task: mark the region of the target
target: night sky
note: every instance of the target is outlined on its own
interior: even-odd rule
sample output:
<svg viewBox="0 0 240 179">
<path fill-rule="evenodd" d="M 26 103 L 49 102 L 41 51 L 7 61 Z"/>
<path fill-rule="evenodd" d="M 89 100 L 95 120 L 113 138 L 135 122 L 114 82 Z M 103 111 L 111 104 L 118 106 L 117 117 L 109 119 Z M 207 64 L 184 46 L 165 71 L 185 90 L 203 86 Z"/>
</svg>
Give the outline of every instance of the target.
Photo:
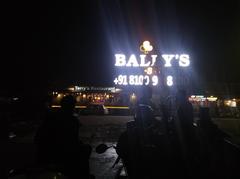
<svg viewBox="0 0 240 179">
<path fill-rule="evenodd" d="M 69 85 L 90 85 L 111 86 L 114 73 L 114 52 L 128 53 L 134 52 L 138 54 L 139 44 L 144 40 L 148 39 L 162 52 L 173 53 L 182 52 L 190 54 L 194 80 L 199 86 L 214 83 L 240 84 L 240 6 L 238 1 L 194 1 L 190 2 L 167 0 L 163 1 L 143 0 L 125 1 L 121 0 L 97 1 L 81 1 L 77 3 L 44 2 L 23 1 L 9 2 L 4 16 L 6 23 L 7 31 L 4 35 L 6 40 L 5 47 L 7 47 L 6 56 L 2 59 L 1 68 L 1 92 L 10 94 L 19 95 L 26 93 L 37 93 L 56 88 L 63 88 Z"/>
</svg>

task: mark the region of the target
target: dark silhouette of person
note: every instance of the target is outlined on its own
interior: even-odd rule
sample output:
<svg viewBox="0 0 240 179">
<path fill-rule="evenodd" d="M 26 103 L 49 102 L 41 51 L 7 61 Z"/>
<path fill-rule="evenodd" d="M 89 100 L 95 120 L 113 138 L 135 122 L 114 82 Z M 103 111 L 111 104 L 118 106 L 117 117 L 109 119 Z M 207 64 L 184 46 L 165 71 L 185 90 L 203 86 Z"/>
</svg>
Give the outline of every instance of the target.
<svg viewBox="0 0 240 179">
<path fill-rule="evenodd" d="M 187 95 L 185 90 L 179 90 L 177 93 L 176 98 L 177 106 L 177 119 L 178 119 L 176 128 L 177 130 L 177 134 L 179 139 L 180 151 L 185 169 L 187 174 L 189 178 L 193 177 L 195 172 L 196 172 L 198 163 L 197 164 L 198 156 L 198 143 L 196 135 L 196 130 L 194 124 L 193 108 L 191 103 L 188 100 Z"/>
<path fill-rule="evenodd" d="M 171 128 L 171 124 L 169 111 L 166 105 L 165 104 L 161 104 L 160 106 L 161 114 L 162 112 L 161 117 L 161 119 L 164 125 L 165 131 L 168 135 L 170 133 L 172 129 Z"/>
<path fill-rule="evenodd" d="M 152 91 L 151 87 L 147 86 L 143 86 L 141 93 L 141 97 L 140 98 L 137 102 L 137 105 L 142 104 L 148 105 L 152 107 L 153 108 L 154 106 L 152 100 L 151 102 L 152 95 Z"/>
<path fill-rule="evenodd" d="M 67 94 L 61 101 L 61 109 L 57 112 L 48 112 L 45 120 L 42 125 L 39 129 L 35 137 L 36 142 L 38 150 L 38 162 L 43 165 L 48 164 L 55 164 L 60 169 L 62 173 L 71 178 L 90 178 L 89 169 L 89 159 L 92 149 L 90 145 L 84 144 L 79 140 L 79 127 L 80 125 L 77 117 L 74 113 L 75 105 L 76 102 L 73 96 Z"/>
<path fill-rule="evenodd" d="M 204 177 L 209 176 L 207 177 L 220 178 L 218 177 L 223 178 L 227 177 L 226 173 L 225 172 L 227 168 L 227 167 L 224 160 L 224 156 L 228 156 L 224 154 L 224 139 L 230 138 L 230 136 L 226 133 L 218 128 L 218 126 L 212 122 L 209 112 L 209 108 L 203 107 L 205 108 L 200 108 L 199 115 L 199 119 L 197 122 L 199 139 L 200 139 L 201 164 L 202 172 L 205 176 L 202 177 Z"/>
<path fill-rule="evenodd" d="M 169 173 L 167 169 L 168 155 L 166 142 L 163 134 L 161 128 L 161 123 L 154 118 L 153 111 L 151 107 L 143 104 L 139 104 L 136 110 L 136 113 L 134 118 L 135 120 L 127 123 L 127 130 L 121 134 L 117 143 L 117 152 L 120 157 L 123 161 L 124 165 L 126 166 L 127 172 L 130 178 L 157 178 L 165 176 L 169 177 Z"/>
<path fill-rule="evenodd" d="M 192 105 L 188 100 L 185 90 L 179 90 L 176 96 L 177 100 L 178 109 L 177 110 L 178 117 L 181 127 L 185 130 L 182 132 L 186 133 L 186 135 L 191 132 L 192 132 L 194 119 L 193 116 L 193 109 Z"/>
</svg>

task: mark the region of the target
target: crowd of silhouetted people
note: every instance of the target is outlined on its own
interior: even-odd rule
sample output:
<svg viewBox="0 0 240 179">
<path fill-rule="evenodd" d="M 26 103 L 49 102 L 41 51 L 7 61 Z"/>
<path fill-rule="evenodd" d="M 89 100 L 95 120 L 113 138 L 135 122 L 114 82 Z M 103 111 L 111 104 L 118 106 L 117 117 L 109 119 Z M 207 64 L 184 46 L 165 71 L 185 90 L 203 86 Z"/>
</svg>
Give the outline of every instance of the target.
<svg viewBox="0 0 240 179">
<path fill-rule="evenodd" d="M 117 153 L 122 159 L 130 178 L 230 178 L 239 176 L 238 171 L 239 153 L 240 152 L 234 152 L 235 148 L 225 141 L 231 137 L 221 130 L 213 123 L 209 114 L 209 108 L 200 108 L 199 118 L 196 122 L 194 119 L 193 112 L 193 108 L 191 104 L 188 100 L 186 92 L 183 90 L 179 90 L 176 95 L 175 102 L 176 109 L 175 114 L 170 114 L 167 106 L 163 104 L 161 107 L 162 112 L 161 121 L 157 120 L 154 116 L 153 109 L 151 108 L 150 95 L 145 93 L 136 108 L 135 121 L 128 122 L 126 131 L 119 138 L 117 146 Z M 235 158 L 233 161 L 229 153 L 234 153 Z"/>
<path fill-rule="evenodd" d="M 151 91 L 146 91 L 136 105 L 134 116 L 134 120 L 126 123 L 126 131 L 121 134 L 117 142 L 116 152 L 122 160 L 129 178 L 174 178 L 178 177 L 189 178 L 228 178 L 236 175 L 237 165 L 227 157 L 226 151 L 234 151 L 225 141 L 229 136 L 217 127 L 211 120 L 208 108 L 201 108 L 198 121 L 194 121 L 193 108 L 191 104 L 188 100 L 185 90 L 179 90 L 176 95 L 176 99 L 175 103 L 176 109 L 175 113 L 171 114 L 168 106 L 164 104 L 160 106 L 162 112 L 161 119 L 157 119 L 151 106 Z M 42 167 L 53 168 L 58 171 L 71 178 L 95 178 L 90 174 L 89 163 L 89 159 L 93 148 L 88 144 L 83 143 L 79 138 L 79 130 L 81 125 L 74 111 L 76 102 L 73 96 L 67 95 L 61 101 L 61 107 L 59 111 L 51 111 L 48 104 L 45 105 L 44 119 L 35 136 L 34 141 L 37 147 L 37 165 Z M 0 130 L 4 133 L 1 137 L 1 141 L 7 141 L 7 136 L 4 136 L 6 128 Z M 237 155 L 232 158 L 239 162 L 239 150 Z M 2 117 L 4 117 L 4 113 L 1 113 Z"/>
</svg>

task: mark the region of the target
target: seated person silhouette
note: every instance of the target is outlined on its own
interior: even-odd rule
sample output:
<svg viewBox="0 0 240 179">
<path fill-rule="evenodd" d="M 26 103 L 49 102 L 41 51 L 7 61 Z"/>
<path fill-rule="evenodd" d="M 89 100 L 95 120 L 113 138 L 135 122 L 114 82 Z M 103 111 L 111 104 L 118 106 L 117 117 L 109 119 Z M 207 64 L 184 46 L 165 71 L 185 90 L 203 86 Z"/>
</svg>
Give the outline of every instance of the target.
<svg viewBox="0 0 240 179">
<path fill-rule="evenodd" d="M 69 95 L 64 97 L 61 101 L 61 109 L 58 111 L 53 113 L 53 112 L 48 113 L 45 120 L 37 132 L 35 139 L 36 145 L 37 143 L 38 154 L 37 158 L 39 163 L 44 165 L 47 164 L 56 164 L 62 173 L 71 178 L 79 178 L 83 177 L 85 178 L 89 178 L 89 158 L 92 150 L 91 146 L 82 143 L 78 138 L 79 134 L 79 127 L 80 125 L 77 117 L 74 115 L 75 103 L 76 102 L 73 96 Z"/>
<path fill-rule="evenodd" d="M 151 107 L 140 103 L 137 107 L 135 116 L 133 121 L 127 122 L 127 130 L 121 134 L 118 140 L 116 151 L 122 160 L 127 170 L 127 173 L 130 178 L 158 178 L 170 175 L 168 171 L 169 167 L 168 162 L 168 154 L 165 138 L 162 132 L 161 128 L 161 123 L 154 118 L 153 111 Z"/>
</svg>

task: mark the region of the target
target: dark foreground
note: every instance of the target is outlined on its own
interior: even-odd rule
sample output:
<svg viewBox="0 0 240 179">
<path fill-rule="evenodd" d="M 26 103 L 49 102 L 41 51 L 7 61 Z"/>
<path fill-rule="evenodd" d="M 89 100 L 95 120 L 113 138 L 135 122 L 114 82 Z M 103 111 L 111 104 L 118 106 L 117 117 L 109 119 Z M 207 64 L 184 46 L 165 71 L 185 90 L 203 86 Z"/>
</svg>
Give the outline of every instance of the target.
<svg viewBox="0 0 240 179">
<path fill-rule="evenodd" d="M 132 116 L 81 116 L 80 121 L 83 125 L 81 128 L 79 135 L 80 139 L 89 144 L 94 148 L 91 155 L 90 162 L 91 173 L 97 178 L 115 178 L 119 172 L 122 167 L 122 162 L 118 163 L 113 169 L 112 167 L 117 157 L 116 151 L 112 148 L 108 149 L 104 154 L 98 154 L 95 152 L 95 148 L 98 144 L 103 143 L 107 144 L 108 146 L 116 144 L 116 142 L 121 133 L 125 130 L 125 125 L 128 121 L 133 120 Z M 9 147 L 8 151 L 10 155 L 9 160 L 9 164 L 14 168 L 23 168 L 26 166 L 31 166 L 34 162 L 34 154 L 35 148 L 33 144 L 33 137 L 37 127 L 37 125 L 31 129 L 32 131 L 22 136 L 18 136 L 12 141 L 14 141 Z M 36 176 L 37 172 L 33 178 L 49 178 L 50 174 L 47 176 L 43 174 Z M 12 179 L 17 178 L 15 179 L 27 178 L 23 175 L 19 174 L 14 177 L 9 177 Z M 62 178 L 62 176 L 58 176 L 58 178 Z"/>
<path fill-rule="evenodd" d="M 114 149 L 110 148 L 103 154 L 98 154 L 95 152 L 95 148 L 99 143 L 104 143 L 110 146 L 115 144 L 119 136 L 125 129 L 125 124 L 130 120 L 132 120 L 132 116 L 81 116 L 80 121 L 83 125 L 80 129 L 79 138 L 83 141 L 90 144 L 93 148 L 90 160 L 90 165 L 91 173 L 97 178 L 115 178 L 115 177 L 122 167 L 122 163 L 120 161 L 113 169 L 112 167 L 117 157 L 117 155 Z M 11 154 L 9 160 L 10 165 L 14 168 L 24 168 L 24 166 L 31 166 L 34 162 L 34 154 L 35 148 L 33 144 L 33 137 L 36 131 L 37 124 L 29 133 L 23 136 L 16 136 L 13 140 L 9 147 L 9 154 Z M 25 179 L 26 177 L 20 174 L 9 178 L 14 179 Z M 44 174 L 39 174 L 39 178 L 49 179 L 47 178 L 50 174 L 47 176 Z M 37 178 L 37 176 L 33 176 Z"/>
</svg>

